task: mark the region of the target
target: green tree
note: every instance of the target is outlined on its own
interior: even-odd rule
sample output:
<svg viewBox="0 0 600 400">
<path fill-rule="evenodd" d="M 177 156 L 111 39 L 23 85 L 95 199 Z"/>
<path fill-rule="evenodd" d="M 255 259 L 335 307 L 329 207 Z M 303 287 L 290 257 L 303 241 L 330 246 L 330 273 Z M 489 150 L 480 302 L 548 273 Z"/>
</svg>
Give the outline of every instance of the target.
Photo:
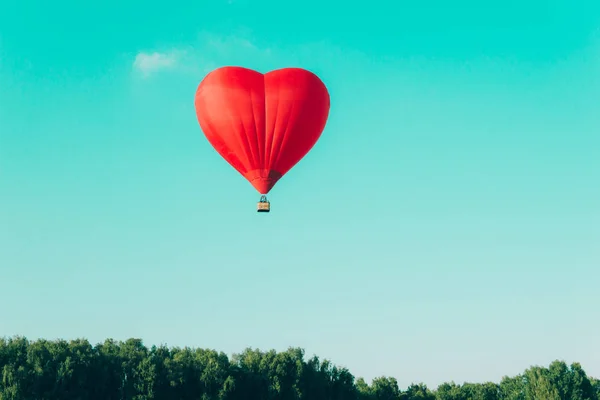
<svg viewBox="0 0 600 400">
<path fill-rule="evenodd" d="M 370 387 L 363 378 L 358 378 L 356 382 L 356 389 L 358 397 L 358 399 L 363 400 L 372 400 L 373 398 Z"/>
<path fill-rule="evenodd" d="M 526 400 L 561 400 L 560 395 L 559 388 L 552 383 L 548 369 L 537 367 L 533 367 L 525 371 L 525 396 Z"/>
<path fill-rule="evenodd" d="M 571 366 L 571 383 L 572 387 L 570 400 L 598 400 L 598 391 L 594 389 L 594 387 L 592 383 L 579 363 L 572 363 Z"/>
<path fill-rule="evenodd" d="M 378 377 L 373 380 L 371 386 L 371 393 L 374 400 L 400 400 L 400 390 L 396 379 L 389 377 Z"/>
<path fill-rule="evenodd" d="M 411 384 L 407 389 L 402 395 L 401 400 L 435 400 L 436 398 L 435 394 L 428 389 L 426 385 L 421 383 L 417 384 Z"/>
<path fill-rule="evenodd" d="M 525 379 L 523 375 L 518 375 L 514 377 L 503 377 L 500 383 L 499 388 L 500 399 L 505 400 L 526 400 L 525 387 Z"/>
<path fill-rule="evenodd" d="M 436 400 L 467 400 L 463 396 L 463 394 L 461 390 L 461 386 L 456 384 L 453 381 L 448 383 L 444 383 L 438 386 L 436 393 Z"/>
<path fill-rule="evenodd" d="M 49 341 L 45 340 L 30 341 L 22 337 L 0 339 L 0 400 L 339 400 L 599 400 L 600 383 L 596 380 L 588 377 L 579 363 L 568 365 L 561 361 L 554 361 L 547 368 L 536 366 L 515 377 L 504 377 L 499 384 L 489 382 L 458 385 L 453 382 L 441 384 L 437 390 L 429 390 L 425 384 L 412 384 L 404 392 L 400 389 L 397 380 L 391 377 L 377 377 L 368 385 L 363 378 L 355 379 L 350 371 L 314 356 L 305 361 L 303 349 L 291 348 L 282 352 L 248 349 L 229 358 L 223 353 L 207 349 L 152 347 L 148 349 L 139 338 L 119 342 L 109 339 L 93 347 L 86 339 Z"/>
</svg>

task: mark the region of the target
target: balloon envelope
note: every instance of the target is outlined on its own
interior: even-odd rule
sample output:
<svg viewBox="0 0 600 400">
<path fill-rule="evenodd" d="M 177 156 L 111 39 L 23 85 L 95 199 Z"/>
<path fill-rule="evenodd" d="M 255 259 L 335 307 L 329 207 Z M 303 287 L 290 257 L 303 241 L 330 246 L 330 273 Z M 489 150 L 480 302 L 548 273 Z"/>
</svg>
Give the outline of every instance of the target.
<svg viewBox="0 0 600 400">
<path fill-rule="evenodd" d="M 243 67 L 221 67 L 209 73 L 199 85 L 195 98 L 196 113 L 201 128 L 208 140 L 220 155 L 252 184 L 259 193 L 266 194 L 272 189 L 276 182 L 304 157 L 317 142 L 326 124 L 330 107 L 330 99 L 327 89 L 321 80 L 313 73 L 299 68 L 286 68 L 272 71 L 265 74 Z"/>
</svg>

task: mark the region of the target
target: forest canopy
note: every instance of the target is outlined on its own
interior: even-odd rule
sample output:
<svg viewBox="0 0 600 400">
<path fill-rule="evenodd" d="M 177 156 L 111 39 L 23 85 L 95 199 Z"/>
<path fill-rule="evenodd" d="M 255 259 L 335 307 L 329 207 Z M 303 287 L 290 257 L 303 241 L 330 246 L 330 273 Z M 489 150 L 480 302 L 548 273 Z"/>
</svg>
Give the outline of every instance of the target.
<svg viewBox="0 0 600 400">
<path fill-rule="evenodd" d="M 140 339 L 130 339 L 123 342 L 108 339 L 94 346 L 84 339 L 72 340 L 44 340 L 30 341 L 23 337 L 0 338 L 0 400 L 150 400 L 381 400 L 600 400 L 600 381 L 587 376 L 581 365 L 577 363 L 569 365 L 562 361 L 554 361 L 547 367 L 533 366 L 516 376 L 503 378 L 500 382 L 471 383 L 457 384 L 453 382 L 444 383 L 435 389 L 416 382 L 405 389 L 400 389 L 394 377 L 377 377 L 369 385 L 363 378 L 355 378 L 348 369 L 337 366 L 316 356 L 307 359 L 301 348 L 291 348 L 283 352 L 248 349 L 229 358 L 225 353 L 207 349 L 158 346 L 146 347 Z"/>
</svg>

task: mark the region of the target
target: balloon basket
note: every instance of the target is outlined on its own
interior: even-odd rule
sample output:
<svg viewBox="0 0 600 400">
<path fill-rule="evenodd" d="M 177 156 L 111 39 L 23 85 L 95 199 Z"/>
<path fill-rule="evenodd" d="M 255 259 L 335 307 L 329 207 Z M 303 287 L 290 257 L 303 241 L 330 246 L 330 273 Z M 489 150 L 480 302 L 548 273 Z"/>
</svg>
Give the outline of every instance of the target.
<svg viewBox="0 0 600 400">
<path fill-rule="evenodd" d="M 260 200 L 257 204 L 257 212 L 270 212 L 270 203 L 267 199 L 265 195 L 261 196 Z"/>
</svg>

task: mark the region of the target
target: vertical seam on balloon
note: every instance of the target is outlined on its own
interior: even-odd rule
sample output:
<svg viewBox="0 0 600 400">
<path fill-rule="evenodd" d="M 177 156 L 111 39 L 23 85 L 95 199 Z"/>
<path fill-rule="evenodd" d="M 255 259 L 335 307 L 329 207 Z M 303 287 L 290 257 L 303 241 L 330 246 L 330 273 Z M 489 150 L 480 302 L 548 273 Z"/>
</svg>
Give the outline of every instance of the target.
<svg viewBox="0 0 600 400">
<path fill-rule="evenodd" d="M 238 128 L 241 124 L 242 130 L 243 135 L 233 135 L 237 137 L 237 142 L 241 149 L 244 155 L 245 160 L 244 164 L 244 168 L 248 171 L 251 163 L 249 156 L 249 151 L 247 141 L 247 135 L 246 128 L 242 120 L 238 120 Z M 236 119 L 231 111 L 231 107 L 227 107 L 229 108 L 229 120 L 231 125 L 232 131 L 236 131 L 235 123 Z"/>
<path fill-rule="evenodd" d="M 246 130 L 246 126 L 244 124 L 244 129 L 246 134 L 245 137 L 249 152 L 252 158 L 252 169 L 255 169 L 258 164 L 256 155 L 253 147 Z M 251 88 L 250 93 L 250 104 L 252 112 L 253 121 L 252 122 L 254 126 L 254 135 L 256 138 L 256 119 L 255 115 L 254 102 L 253 100 L 254 94 Z M 257 152 L 260 153 L 260 149 L 256 148 Z"/>
<path fill-rule="evenodd" d="M 261 116 L 263 120 L 263 126 L 257 126 L 257 111 L 255 108 L 255 103 L 253 100 L 253 112 L 255 131 L 257 135 L 257 139 L 256 142 L 258 153 L 256 161 L 258 166 L 262 168 L 264 165 L 264 154 L 265 150 L 263 144 L 258 139 L 259 128 L 263 136 L 265 135 L 264 122 L 265 113 L 264 108 L 264 83 L 262 88 L 261 86 L 262 92 L 258 94 L 262 97 L 262 102 L 263 100 L 262 108 L 258 110 L 259 119 Z M 264 82 L 264 75 L 261 75 L 261 78 Z M 261 106 L 259 103 L 259 107 Z"/>
<path fill-rule="evenodd" d="M 247 168 L 252 169 L 253 169 L 252 162 L 253 159 L 251 150 L 249 145 L 248 136 L 248 132 L 245 125 L 241 120 L 240 122 L 239 122 L 242 128 L 242 132 L 241 139 L 240 143 L 246 159 L 246 164 Z"/>
<path fill-rule="evenodd" d="M 276 108 L 275 115 L 273 123 L 273 128 L 269 147 L 268 162 L 268 167 L 269 171 L 273 169 L 274 164 L 273 159 L 273 151 L 274 143 L 276 138 L 275 134 L 277 131 L 277 123 L 279 118 L 280 96 L 280 88 L 277 84 L 277 95 L 275 96 L 276 102 Z M 265 82 L 265 102 L 266 100 L 266 80 Z"/>
<path fill-rule="evenodd" d="M 267 120 L 268 122 L 267 113 L 266 77 L 263 73 L 262 78 L 263 112 L 263 127 L 264 141 L 262 149 L 261 160 L 261 166 L 266 169 L 270 170 L 270 164 L 269 155 L 267 151 L 267 146 L 268 142 L 267 135 L 268 134 L 267 129 Z"/>
<path fill-rule="evenodd" d="M 293 113 L 296 103 L 292 101 L 288 114 L 288 122 L 285 127 L 285 129 L 283 132 L 281 141 L 279 143 L 278 149 L 276 154 L 277 154 L 275 161 L 275 165 L 277 165 L 281 156 L 283 152 L 284 144 L 289 135 L 287 134 L 289 133 L 291 124 L 289 122 L 289 117 L 294 114 Z M 281 171 L 277 171 L 280 172 L 281 174 Z"/>
</svg>

